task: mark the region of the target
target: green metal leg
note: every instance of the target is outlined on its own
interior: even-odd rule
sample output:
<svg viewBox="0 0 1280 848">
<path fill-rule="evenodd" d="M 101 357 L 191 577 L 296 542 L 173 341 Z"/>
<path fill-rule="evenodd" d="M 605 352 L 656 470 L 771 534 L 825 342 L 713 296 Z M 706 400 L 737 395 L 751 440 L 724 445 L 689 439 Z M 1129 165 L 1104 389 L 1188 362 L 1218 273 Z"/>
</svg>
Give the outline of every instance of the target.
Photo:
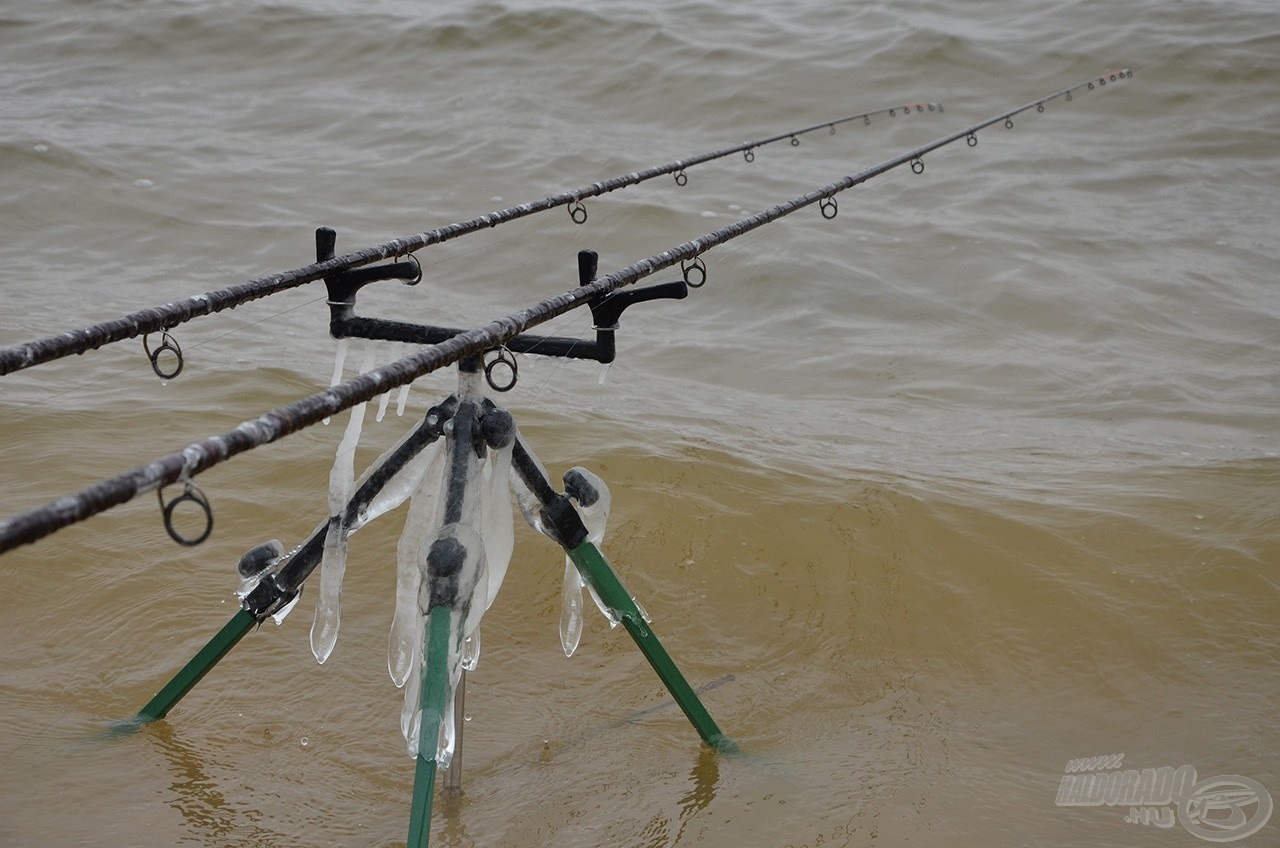
<svg viewBox="0 0 1280 848">
<path fill-rule="evenodd" d="M 452 611 L 446 606 L 432 608 L 425 637 L 423 679 L 421 693 L 421 716 L 413 795 L 408 834 L 407 848 L 428 848 L 430 834 L 430 821 L 437 769 L 436 748 L 447 698 L 449 641 Z"/>
<path fill-rule="evenodd" d="M 588 540 L 568 553 L 582 576 L 594 589 L 605 605 L 621 614 L 622 622 L 648 661 L 703 740 L 717 751 L 730 752 L 737 750 L 735 743 L 722 733 L 694 691 L 642 616 L 638 608 L 596 545 Z"/>
<path fill-rule="evenodd" d="M 133 719 L 122 723 L 119 727 L 131 725 L 135 727 L 164 718 L 174 705 L 184 697 L 258 622 L 253 615 L 241 609 L 142 709 Z"/>
</svg>

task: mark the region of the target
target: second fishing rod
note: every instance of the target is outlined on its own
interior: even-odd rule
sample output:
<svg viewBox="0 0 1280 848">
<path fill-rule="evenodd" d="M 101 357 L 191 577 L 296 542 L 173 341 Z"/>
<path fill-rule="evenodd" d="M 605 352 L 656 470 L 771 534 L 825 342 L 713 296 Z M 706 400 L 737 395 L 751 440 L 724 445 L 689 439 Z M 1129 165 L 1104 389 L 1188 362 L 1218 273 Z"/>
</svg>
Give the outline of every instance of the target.
<svg viewBox="0 0 1280 848">
<path fill-rule="evenodd" d="M 1043 111 L 1045 104 L 1060 98 L 1070 100 L 1077 91 L 1103 86 L 1133 76 L 1128 69 L 1109 72 L 988 118 L 785 202 L 674 247 L 516 312 L 448 337 L 375 370 L 339 383 L 324 391 L 268 411 L 226 433 L 206 439 L 47 504 L 0 520 L 0 554 L 38 539 L 144 494 L 192 477 L 238 455 L 305 429 L 332 415 L 471 356 L 498 349 L 525 332 L 567 312 L 596 303 L 614 292 L 672 266 L 692 267 L 706 251 L 816 203 L 825 218 L 835 217 L 835 195 L 908 163 L 914 172 L 923 172 L 923 156 L 962 139 L 976 147 L 978 132 L 1002 121 L 1010 129 L 1013 117 L 1030 110 Z"/>
<path fill-rule="evenodd" d="M 0 350 L 0 376 L 74 354 L 80 354 L 113 343 L 143 336 L 156 332 L 167 333 L 153 355 L 151 348 L 145 350 L 159 376 L 169 380 L 181 371 L 181 349 L 167 331 L 196 318 L 210 315 L 340 273 L 347 272 L 388 259 L 397 260 L 427 246 L 439 244 L 559 207 L 568 207 L 572 219 L 580 225 L 588 219 L 583 200 L 634 186 L 664 175 L 673 175 L 677 185 L 687 185 L 689 168 L 740 153 L 751 163 L 757 149 L 786 140 L 797 146 L 801 137 L 823 129 L 835 134 L 837 126 L 853 122 L 870 125 L 874 118 L 944 112 L 939 103 L 914 103 L 863 112 L 748 141 L 606 179 L 584 187 L 516 205 L 308 265 L 135 312 L 116 319 Z M 396 263 L 390 271 L 398 279 L 412 279 L 421 269 L 416 260 Z M 370 279 L 390 279 L 388 268 L 369 269 Z M 160 354 L 177 355 L 177 364 L 159 365 Z"/>
</svg>

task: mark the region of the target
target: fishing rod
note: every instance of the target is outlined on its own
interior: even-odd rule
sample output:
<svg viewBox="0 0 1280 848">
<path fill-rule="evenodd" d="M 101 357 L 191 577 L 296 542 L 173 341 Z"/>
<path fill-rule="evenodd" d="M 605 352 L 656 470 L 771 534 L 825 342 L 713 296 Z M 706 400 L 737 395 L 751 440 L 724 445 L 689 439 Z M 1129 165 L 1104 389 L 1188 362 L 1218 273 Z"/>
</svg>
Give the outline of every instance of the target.
<svg viewBox="0 0 1280 848">
<path fill-rule="evenodd" d="M 134 312 L 117 319 L 0 350 L 0 376 L 74 354 L 81 354 L 108 344 L 144 335 L 157 332 L 165 332 L 183 323 L 310 283 L 328 276 L 384 260 L 410 256 L 415 251 L 561 206 L 568 206 L 573 222 L 583 224 L 588 218 L 582 199 L 602 195 L 672 173 L 678 186 L 687 185 L 687 168 L 742 152 L 750 163 L 756 149 L 788 139 L 797 147 L 800 137 L 825 128 L 834 134 L 838 125 L 860 120 L 869 126 L 875 116 L 946 111 L 940 103 L 914 103 L 851 115 L 716 150 L 607 179 L 585 187 L 517 205 L 323 261 L 155 307 Z M 168 380 L 181 371 L 181 349 L 168 334 L 154 352 L 148 346 L 145 351 L 158 375 Z M 160 353 L 176 354 L 178 365 L 163 368 L 159 363 Z"/>
<path fill-rule="evenodd" d="M 1012 118 L 1033 108 L 1040 112 L 1051 101 L 1132 77 L 1132 70 L 1124 69 L 1104 74 L 981 121 L 844 178 L 652 256 L 522 310 L 452 336 L 394 362 L 244 422 L 231 431 L 208 438 L 48 504 L 0 521 L 0 553 L 38 540 L 62 528 L 175 482 L 183 482 L 190 495 L 192 477 L 237 455 L 292 434 L 333 415 L 470 356 L 499 348 L 525 331 L 582 306 L 590 304 L 659 271 L 680 264 L 687 274 L 704 252 L 811 205 L 818 204 L 824 218 L 835 218 L 835 195 L 905 164 L 922 174 L 924 155 L 962 139 L 976 147 L 978 132 L 999 122 L 1012 129 Z"/>
</svg>

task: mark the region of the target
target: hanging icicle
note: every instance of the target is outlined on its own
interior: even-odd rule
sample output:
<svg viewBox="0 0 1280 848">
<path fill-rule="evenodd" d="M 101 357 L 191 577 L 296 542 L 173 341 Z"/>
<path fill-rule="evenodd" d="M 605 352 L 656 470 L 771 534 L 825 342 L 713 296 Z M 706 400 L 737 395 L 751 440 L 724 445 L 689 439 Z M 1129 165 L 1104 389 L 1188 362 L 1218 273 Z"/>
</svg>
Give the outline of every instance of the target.
<svg viewBox="0 0 1280 848">
<path fill-rule="evenodd" d="M 397 687 L 403 687 L 420 664 L 423 635 L 421 617 L 418 612 L 418 598 L 420 583 L 418 556 L 428 539 L 434 538 L 441 521 L 439 496 L 445 475 L 443 441 L 431 445 L 424 453 L 430 453 L 419 485 L 410 502 L 402 534 L 397 545 L 397 585 L 395 610 L 389 639 L 388 668 L 392 680 Z M 407 720 L 402 729 L 408 737 Z"/>
<path fill-rule="evenodd" d="M 340 625 L 340 597 L 347 556 L 349 528 L 345 517 L 346 507 L 354 487 L 354 457 L 361 435 L 366 404 L 362 403 L 352 406 L 349 424 L 338 447 L 329 482 L 328 501 L 330 516 L 320 569 L 320 586 L 310 639 L 312 651 L 318 663 L 323 664 L 330 656 L 335 645 Z M 374 344 L 368 343 L 361 369 L 362 373 L 371 370 L 374 364 Z"/>
</svg>

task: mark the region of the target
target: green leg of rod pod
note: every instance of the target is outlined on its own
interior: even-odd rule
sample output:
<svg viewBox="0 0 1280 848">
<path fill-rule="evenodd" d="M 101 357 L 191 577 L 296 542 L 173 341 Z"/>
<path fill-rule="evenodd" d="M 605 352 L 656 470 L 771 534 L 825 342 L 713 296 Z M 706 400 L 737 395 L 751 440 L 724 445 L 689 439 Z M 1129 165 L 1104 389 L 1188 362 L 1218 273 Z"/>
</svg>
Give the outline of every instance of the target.
<svg viewBox="0 0 1280 848">
<path fill-rule="evenodd" d="M 589 582 L 605 605 L 621 614 L 622 622 L 631 636 L 704 742 L 719 751 L 730 752 L 737 750 L 735 743 L 722 733 L 694 691 L 654 633 L 603 555 L 594 543 L 586 541 L 568 553 L 585 580 Z"/>
<path fill-rule="evenodd" d="M 251 613 L 241 609 L 229 621 L 142 709 L 133 719 L 122 722 L 117 726 L 121 729 L 128 725 L 136 726 L 162 719 L 258 622 Z"/>
<path fill-rule="evenodd" d="M 430 833 L 430 821 L 437 769 L 436 748 L 445 707 L 447 683 L 449 642 L 452 611 L 447 607 L 439 606 L 431 609 L 424 646 L 424 677 L 421 693 L 421 718 L 419 730 L 419 751 L 416 763 L 413 795 L 408 834 L 407 848 L 428 848 Z"/>
</svg>

